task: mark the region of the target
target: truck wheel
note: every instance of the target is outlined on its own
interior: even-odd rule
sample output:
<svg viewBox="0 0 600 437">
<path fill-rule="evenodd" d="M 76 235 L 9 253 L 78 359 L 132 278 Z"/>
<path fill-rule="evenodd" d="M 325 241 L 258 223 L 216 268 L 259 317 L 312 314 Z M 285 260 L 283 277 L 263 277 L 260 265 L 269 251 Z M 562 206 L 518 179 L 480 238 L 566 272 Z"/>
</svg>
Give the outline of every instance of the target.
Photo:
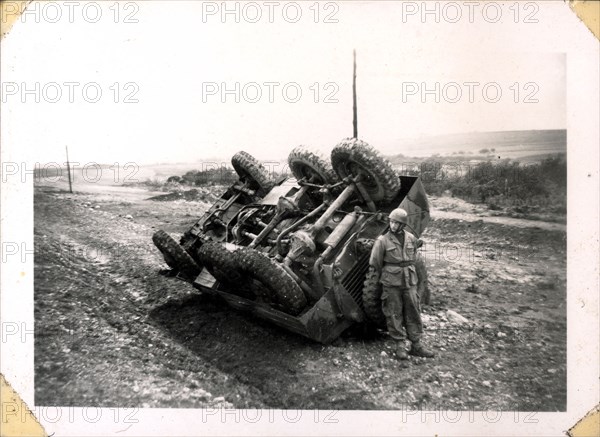
<svg viewBox="0 0 600 437">
<path fill-rule="evenodd" d="M 177 270 L 185 276 L 191 279 L 195 278 L 200 272 L 200 268 L 194 260 L 169 234 L 162 230 L 159 230 L 153 234 L 152 240 L 155 245 L 162 253 L 165 261 L 173 270 Z"/>
<path fill-rule="evenodd" d="M 415 261 L 415 267 L 417 272 L 418 280 L 417 289 L 418 287 L 418 293 L 420 300 L 423 305 L 430 305 L 431 300 L 429 282 L 427 268 L 424 260 L 422 256 L 418 255 Z"/>
<path fill-rule="evenodd" d="M 267 171 L 259 161 L 246 152 L 240 151 L 233 156 L 231 162 L 233 167 L 241 179 L 250 183 L 253 189 L 260 190 L 265 194 L 272 188 L 274 184 L 271 180 Z"/>
<path fill-rule="evenodd" d="M 317 152 L 310 150 L 304 146 L 298 146 L 291 151 L 288 157 L 288 162 L 291 172 L 297 180 L 303 179 L 316 184 L 334 184 L 339 180 L 330 163 L 322 156 Z"/>
<path fill-rule="evenodd" d="M 306 298 L 303 292 L 299 286 L 288 274 L 281 266 L 262 253 L 250 248 L 243 248 L 236 251 L 236 256 L 241 274 L 247 278 L 251 279 L 251 286 L 253 291 L 260 299 L 269 303 L 275 308 L 292 315 L 297 315 L 304 309 L 307 304 Z"/>
<path fill-rule="evenodd" d="M 378 202 L 388 203 L 395 198 L 400 189 L 400 180 L 394 171 L 389 161 L 385 158 L 375 149 L 366 143 L 360 140 L 352 138 L 344 139 L 340 144 L 335 146 L 331 153 L 331 160 L 334 170 L 341 179 L 351 176 L 355 177 L 361 175 L 363 185 L 373 201 Z"/>
<path fill-rule="evenodd" d="M 376 326 L 382 328 L 386 328 L 386 320 L 382 310 L 382 304 L 381 299 L 382 289 L 381 285 L 378 281 L 378 276 L 376 271 L 373 267 L 369 267 L 364 284 L 362 293 L 364 312 L 371 323 Z"/>
</svg>

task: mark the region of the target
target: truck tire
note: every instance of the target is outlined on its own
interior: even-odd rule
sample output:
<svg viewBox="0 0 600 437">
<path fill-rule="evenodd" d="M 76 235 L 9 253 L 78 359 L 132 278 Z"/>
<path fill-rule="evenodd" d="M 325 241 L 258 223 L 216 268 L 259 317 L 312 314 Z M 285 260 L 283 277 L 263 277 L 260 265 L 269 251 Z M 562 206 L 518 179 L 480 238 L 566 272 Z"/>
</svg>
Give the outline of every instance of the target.
<svg viewBox="0 0 600 437">
<path fill-rule="evenodd" d="M 188 278 L 193 279 L 199 274 L 201 269 L 191 256 L 186 252 L 184 248 L 175 241 L 169 234 L 162 230 L 159 230 L 154 233 L 152 239 L 154 244 L 161 252 L 166 263 L 174 270 L 178 271 Z"/>
<path fill-rule="evenodd" d="M 220 282 L 230 285 L 239 285 L 242 279 L 238 272 L 238 266 L 233 252 L 227 250 L 223 245 L 211 241 L 207 241 L 198 249 L 197 254 L 198 258 L 209 272 Z"/>
<path fill-rule="evenodd" d="M 335 146 L 331 153 L 331 160 L 333 168 L 339 177 L 343 179 L 349 176 L 357 176 L 360 174 L 363 176 L 362 183 L 372 200 L 376 202 L 388 203 L 395 198 L 400 189 L 400 179 L 393 169 L 390 162 L 385 158 L 375 149 L 366 143 L 360 140 L 352 138 L 344 139 L 340 144 Z"/>
<path fill-rule="evenodd" d="M 253 283 L 253 291 L 258 298 L 268 303 L 275 308 L 292 315 L 297 315 L 304 309 L 307 304 L 306 298 L 300 287 L 281 266 L 262 253 L 250 248 L 243 248 L 236 251 L 236 256 L 240 273 L 246 277 L 246 282 Z M 247 281 L 248 277 L 252 281 Z"/>
<path fill-rule="evenodd" d="M 231 162 L 233 167 L 241 179 L 250 183 L 253 189 L 259 190 L 263 192 L 263 195 L 270 191 L 274 184 L 270 178 L 268 172 L 260 162 L 246 152 L 240 151 L 233 156 Z"/>
<path fill-rule="evenodd" d="M 306 147 L 301 145 L 293 149 L 288 156 L 288 162 L 291 172 L 297 180 L 305 179 L 309 182 L 322 185 L 333 184 L 339 181 L 337 176 L 331 165 L 320 153 L 310 150 Z"/>
<path fill-rule="evenodd" d="M 364 311 L 370 323 L 380 328 L 386 328 L 386 322 L 385 315 L 383 314 L 381 298 L 382 293 L 382 289 L 381 285 L 378 281 L 378 275 L 376 271 L 373 267 L 369 267 L 363 287 L 362 295 Z"/>
</svg>

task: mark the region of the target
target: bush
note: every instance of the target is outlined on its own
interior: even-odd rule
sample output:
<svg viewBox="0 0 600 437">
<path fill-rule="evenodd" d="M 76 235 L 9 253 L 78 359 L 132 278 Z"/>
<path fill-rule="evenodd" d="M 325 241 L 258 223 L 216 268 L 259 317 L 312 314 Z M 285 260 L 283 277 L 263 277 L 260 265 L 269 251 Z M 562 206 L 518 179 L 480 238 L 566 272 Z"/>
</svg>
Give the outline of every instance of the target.
<svg viewBox="0 0 600 437">
<path fill-rule="evenodd" d="M 518 208 L 520 212 L 543 209 L 549 212 L 566 212 L 566 187 L 567 179 L 566 160 L 564 154 L 547 158 L 538 163 L 524 165 L 507 159 L 495 162 L 487 161 L 458 168 L 431 157 L 422 163 L 420 174 L 427 194 L 441 196 L 447 189 L 455 196 L 471 202 L 489 204 L 491 209 L 498 210 L 503 207 Z"/>
<path fill-rule="evenodd" d="M 182 183 L 198 186 L 213 185 L 228 185 L 232 184 L 238 180 L 238 176 L 232 169 L 224 167 L 219 168 L 213 168 L 201 171 L 195 170 L 189 171 L 182 176 Z"/>
</svg>

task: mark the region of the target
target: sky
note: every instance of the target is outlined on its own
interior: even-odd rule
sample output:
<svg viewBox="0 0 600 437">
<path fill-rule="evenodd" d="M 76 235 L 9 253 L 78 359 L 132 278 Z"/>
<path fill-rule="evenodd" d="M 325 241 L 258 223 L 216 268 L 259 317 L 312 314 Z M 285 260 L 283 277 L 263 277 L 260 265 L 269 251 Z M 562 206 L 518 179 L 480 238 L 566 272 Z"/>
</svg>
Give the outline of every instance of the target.
<svg viewBox="0 0 600 437">
<path fill-rule="evenodd" d="M 345 137 L 352 136 L 352 50 L 357 49 L 358 136 L 386 153 L 401 153 L 398 140 L 464 132 L 566 128 L 566 58 L 561 41 L 552 28 L 566 19 L 563 2 L 538 2 L 535 10 L 498 3 L 500 18 L 496 23 L 497 10 L 468 9 L 459 1 L 460 11 L 436 2 L 440 15 L 424 14 L 422 2 L 280 2 L 271 9 L 265 2 L 228 3 L 231 13 L 223 15 L 222 2 L 145 1 L 124 3 L 100 2 L 84 11 L 82 5 L 70 11 L 64 3 L 54 1 L 54 10 L 36 2 L 2 43 L 2 140 L 19 149 L 27 162 L 63 162 L 65 145 L 69 147 L 71 159 L 79 162 L 120 163 L 187 162 L 229 157 L 242 148 L 262 160 L 284 159 L 292 148 L 300 144 L 327 151 Z"/>
</svg>

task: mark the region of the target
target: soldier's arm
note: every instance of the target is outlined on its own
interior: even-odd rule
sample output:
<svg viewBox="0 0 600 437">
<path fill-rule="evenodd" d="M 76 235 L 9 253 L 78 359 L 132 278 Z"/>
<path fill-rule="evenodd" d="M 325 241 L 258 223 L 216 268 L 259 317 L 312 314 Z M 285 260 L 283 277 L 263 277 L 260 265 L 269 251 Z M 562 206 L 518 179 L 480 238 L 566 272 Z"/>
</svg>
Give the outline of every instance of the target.
<svg viewBox="0 0 600 437">
<path fill-rule="evenodd" d="M 379 238 L 375 240 L 371 254 L 369 263 L 380 275 L 383 265 L 383 259 L 385 251 L 384 243 Z"/>
<path fill-rule="evenodd" d="M 414 255 L 416 256 L 418 249 L 420 249 L 423 245 L 423 240 L 422 240 L 414 235 L 413 234 L 409 234 L 410 236 L 410 238 L 413 244 L 414 250 Z"/>
</svg>

